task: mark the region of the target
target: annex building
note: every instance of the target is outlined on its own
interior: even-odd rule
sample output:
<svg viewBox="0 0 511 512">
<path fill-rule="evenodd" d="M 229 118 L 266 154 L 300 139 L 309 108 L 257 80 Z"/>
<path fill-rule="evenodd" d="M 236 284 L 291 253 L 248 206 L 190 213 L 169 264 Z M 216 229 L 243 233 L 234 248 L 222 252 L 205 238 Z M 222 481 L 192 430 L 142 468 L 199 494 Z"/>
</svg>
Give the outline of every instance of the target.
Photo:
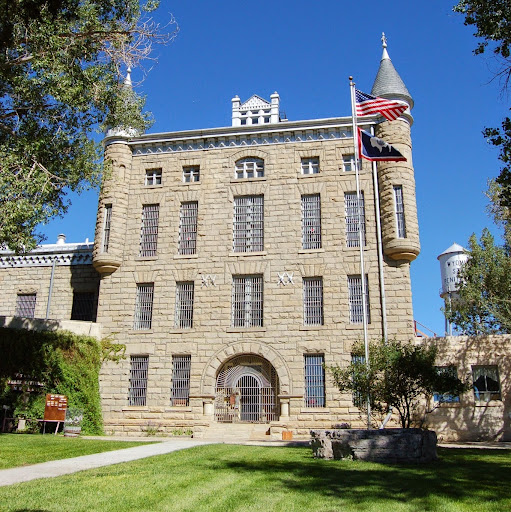
<svg viewBox="0 0 511 512">
<path fill-rule="evenodd" d="M 105 362 L 100 376 L 105 433 L 139 434 L 150 429 L 169 433 L 177 428 L 193 430 L 197 437 L 252 425 L 278 436 L 283 429 L 297 434 L 343 422 L 363 426 L 364 422 L 350 395 L 338 393 L 324 367 L 350 362 L 352 343 L 363 339 L 362 279 L 365 283 L 368 338 L 381 339 L 385 332 L 391 338 L 407 340 L 414 336 L 410 275 L 410 264 L 420 252 L 411 141 L 413 100 L 385 49 L 371 94 L 407 102 L 410 108 L 392 124 L 373 115 L 359 120 L 359 124 L 396 147 L 408 161 L 371 163 L 362 161 L 360 180 L 362 218 L 359 225 L 351 116 L 294 121 L 281 118 L 277 92 L 268 101 L 256 95 L 243 102 L 237 96 L 232 99 L 232 126 L 135 136 L 119 130 L 109 130 L 104 140 L 105 156 L 113 165 L 100 194 L 94 245 L 60 243 L 41 247 L 27 256 L 15 256 L 6 251 L 0 254 L 0 313 L 9 317 L 73 320 L 83 333 L 94 323 L 94 333 L 126 345 L 126 358 L 118 363 Z M 364 254 L 365 270 L 361 276 L 360 252 Z"/>
</svg>

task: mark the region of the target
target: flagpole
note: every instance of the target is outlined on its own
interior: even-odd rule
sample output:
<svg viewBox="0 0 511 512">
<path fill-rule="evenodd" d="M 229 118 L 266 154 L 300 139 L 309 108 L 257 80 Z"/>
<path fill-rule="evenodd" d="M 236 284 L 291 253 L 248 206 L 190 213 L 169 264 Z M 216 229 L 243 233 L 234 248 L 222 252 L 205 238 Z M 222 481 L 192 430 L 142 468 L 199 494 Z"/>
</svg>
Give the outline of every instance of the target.
<svg viewBox="0 0 511 512">
<path fill-rule="evenodd" d="M 369 355 L 369 348 L 367 328 L 367 310 L 365 274 L 364 263 L 364 251 L 362 227 L 361 200 L 359 174 L 359 164 L 358 135 L 357 119 L 355 101 L 355 84 L 352 76 L 349 77 L 350 83 L 351 96 L 352 118 L 353 141 L 354 147 L 356 183 L 358 219 L 359 248 L 360 250 L 360 262 L 361 282 L 362 300 L 363 320 L 364 342 L 366 367 L 369 371 L 370 366 Z M 371 416 L 370 397 L 368 392 L 367 399 L 367 428 L 371 429 Z"/>
</svg>

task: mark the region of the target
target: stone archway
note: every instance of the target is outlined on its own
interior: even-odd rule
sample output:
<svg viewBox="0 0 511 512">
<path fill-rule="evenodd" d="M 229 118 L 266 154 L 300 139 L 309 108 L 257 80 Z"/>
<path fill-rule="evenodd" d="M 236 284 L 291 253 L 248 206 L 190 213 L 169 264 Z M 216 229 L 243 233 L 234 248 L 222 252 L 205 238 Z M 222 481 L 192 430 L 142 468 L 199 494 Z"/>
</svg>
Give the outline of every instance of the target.
<svg viewBox="0 0 511 512">
<path fill-rule="evenodd" d="M 251 423 L 266 423 L 278 420 L 278 409 L 279 379 L 276 371 L 269 361 L 260 356 L 251 354 L 242 354 L 229 359 L 220 367 L 216 379 L 214 407 L 215 420 L 224 423 L 246 422 Z"/>
</svg>

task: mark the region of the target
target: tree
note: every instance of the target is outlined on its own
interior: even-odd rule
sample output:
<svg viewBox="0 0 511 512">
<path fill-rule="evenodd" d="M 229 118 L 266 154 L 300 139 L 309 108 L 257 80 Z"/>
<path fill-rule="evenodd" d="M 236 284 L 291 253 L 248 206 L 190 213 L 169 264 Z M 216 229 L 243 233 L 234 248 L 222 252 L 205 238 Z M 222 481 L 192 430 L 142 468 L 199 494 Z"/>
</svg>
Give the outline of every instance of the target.
<svg viewBox="0 0 511 512">
<path fill-rule="evenodd" d="M 469 335 L 496 334 L 511 333 L 511 259 L 508 245 L 500 246 L 496 245 L 493 237 L 489 231 L 484 229 L 479 243 L 475 235 L 470 236 L 469 245 L 470 257 L 459 273 L 460 281 L 457 292 L 450 303 L 446 303 L 445 310 L 448 319 L 462 332 Z"/>
<path fill-rule="evenodd" d="M 459 12 L 465 16 L 465 25 L 476 27 L 475 37 L 482 38 L 474 51 L 475 55 L 484 54 L 489 47 L 499 63 L 500 68 L 496 72 L 496 76 L 502 79 L 504 91 L 508 87 L 511 76 L 511 3 L 507 0 L 461 0 L 454 8 L 454 12 Z M 496 205 L 507 208 L 511 208 L 511 171 L 509 167 L 511 155 L 511 121 L 510 117 L 505 117 L 500 128 L 485 128 L 483 135 L 492 144 L 500 149 L 499 158 L 504 165 L 495 181 L 499 186 L 494 199 Z"/>
<path fill-rule="evenodd" d="M 145 100 L 123 84 L 126 67 L 133 66 L 150 57 L 153 42 L 166 43 L 176 34 L 165 34 L 148 16 L 158 3 L 150 0 L 144 6 L 137 0 L 0 0 L 0 210 L 0 243 L 20 252 L 30 249 L 45 238 L 37 231 L 37 225 L 65 213 L 69 205 L 66 195 L 67 191 L 79 191 L 98 184 L 103 169 L 100 146 L 93 138 L 94 132 L 110 126 L 129 127 L 141 132 L 150 124 L 150 117 L 141 111 Z"/>
<path fill-rule="evenodd" d="M 335 383 L 341 392 L 353 392 L 355 405 L 362 410 L 366 408 L 367 396 L 369 398 L 371 410 L 380 414 L 386 414 L 391 407 L 397 410 L 402 428 L 410 428 L 415 415 L 418 411 L 421 399 L 437 392 L 443 394 L 460 394 L 466 386 L 450 372 L 439 372 L 435 365 L 436 347 L 406 343 L 391 340 L 386 343 L 383 341 L 369 344 L 369 368 L 365 363 L 363 342 L 356 344 L 353 349 L 353 360 L 346 369 L 337 365 L 330 368 Z"/>
</svg>

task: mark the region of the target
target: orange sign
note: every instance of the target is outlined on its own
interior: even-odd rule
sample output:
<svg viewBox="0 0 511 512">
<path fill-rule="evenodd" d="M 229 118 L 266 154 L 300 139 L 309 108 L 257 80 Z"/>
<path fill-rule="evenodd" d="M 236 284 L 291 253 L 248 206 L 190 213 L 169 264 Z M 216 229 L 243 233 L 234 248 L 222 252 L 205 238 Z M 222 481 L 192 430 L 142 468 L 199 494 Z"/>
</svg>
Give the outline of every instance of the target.
<svg viewBox="0 0 511 512">
<path fill-rule="evenodd" d="M 44 416 L 44 421 L 65 421 L 66 416 L 67 402 L 67 398 L 65 395 L 51 394 L 46 394 L 46 400 Z"/>
</svg>

